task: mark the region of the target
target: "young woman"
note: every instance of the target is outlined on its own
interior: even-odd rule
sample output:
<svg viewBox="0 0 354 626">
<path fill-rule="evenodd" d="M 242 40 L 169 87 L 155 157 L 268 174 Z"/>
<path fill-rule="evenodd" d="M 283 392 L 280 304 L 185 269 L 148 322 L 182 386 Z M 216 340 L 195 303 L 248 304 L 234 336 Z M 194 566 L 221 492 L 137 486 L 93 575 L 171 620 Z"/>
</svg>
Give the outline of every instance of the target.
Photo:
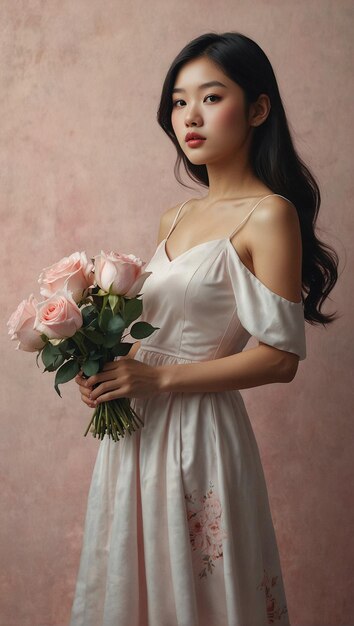
<svg viewBox="0 0 354 626">
<path fill-rule="evenodd" d="M 240 33 L 230 32 L 222 34 L 207 33 L 189 42 L 173 62 L 164 81 L 157 120 L 177 149 L 176 175 L 181 161 L 190 177 L 208 190 L 204 197 L 190 199 L 162 214 L 157 249 L 145 269 L 152 272 L 143 287 L 144 319 L 160 329 L 134 346 L 128 356 L 107 364 L 104 371 L 86 380 L 77 377 L 83 402 L 92 407 L 101 401 L 130 396 L 145 426 L 117 443 L 105 436 L 100 443 L 89 494 L 82 553 L 70 626 L 257 626 L 290 624 L 277 545 L 262 466 L 255 437 L 239 390 L 277 382 L 292 382 L 300 361 L 306 357 L 305 322 L 325 325 L 337 318 L 319 311 L 337 281 L 337 252 L 318 240 L 314 230 L 321 197 L 315 180 L 294 149 L 274 73 L 266 55 L 255 42 Z M 242 351 L 251 335 L 258 339 L 258 347 Z"/>
</svg>

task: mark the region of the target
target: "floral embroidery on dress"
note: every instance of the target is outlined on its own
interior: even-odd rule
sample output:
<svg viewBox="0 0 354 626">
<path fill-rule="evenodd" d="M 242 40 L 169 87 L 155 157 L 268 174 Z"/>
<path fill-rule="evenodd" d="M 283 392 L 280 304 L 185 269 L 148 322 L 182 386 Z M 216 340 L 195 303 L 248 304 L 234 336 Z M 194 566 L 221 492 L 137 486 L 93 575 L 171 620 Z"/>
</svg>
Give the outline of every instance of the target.
<svg viewBox="0 0 354 626">
<path fill-rule="evenodd" d="M 261 583 L 256 589 L 264 589 L 266 597 L 266 606 L 267 612 L 268 624 L 273 624 L 277 620 L 281 619 L 282 615 L 287 614 L 287 608 L 285 605 L 281 610 L 277 605 L 277 600 L 273 596 L 271 592 L 271 588 L 275 586 L 278 578 L 278 576 L 269 577 L 264 569 L 264 575 Z"/>
<path fill-rule="evenodd" d="M 214 486 L 210 480 L 209 485 L 209 490 L 201 498 L 194 495 L 196 490 L 191 494 L 186 494 L 185 497 L 190 506 L 187 510 L 187 514 L 190 539 L 193 551 L 201 551 L 203 567 L 199 573 L 200 578 L 207 577 L 207 573 L 213 573 L 213 569 L 215 565 L 214 561 L 223 557 L 223 551 L 222 540 L 227 537 L 227 534 L 221 526 L 221 517 L 222 513 L 220 501 L 213 492 Z"/>
</svg>

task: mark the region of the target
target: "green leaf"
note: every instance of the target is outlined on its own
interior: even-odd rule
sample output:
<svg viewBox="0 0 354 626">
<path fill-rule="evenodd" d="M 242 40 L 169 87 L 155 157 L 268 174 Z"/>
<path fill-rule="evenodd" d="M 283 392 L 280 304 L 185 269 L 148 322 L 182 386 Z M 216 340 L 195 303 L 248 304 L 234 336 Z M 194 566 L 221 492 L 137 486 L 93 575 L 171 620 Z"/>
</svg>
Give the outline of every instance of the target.
<svg viewBox="0 0 354 626">
<path fill-rule="evenodd" d="M 57 369 L 63 364 L 65 360 L 65 356 L 63 355 L 57 355 L 55 358 L 55 359 L 52 366 L 53 368 L 52 372 L 53 371 Z"/>
<path fill-rule="evenodd" d="M 43 349 L 41 354 L 43 363 L 48 371 L 53 371 L 51 368 L 53 364 L 58 353 L 55 346 L 54 346 L 49 342 L 48 342 Z"/>
<path fill-rule="evenodd" d="M 121 333 L 125 328 L 125 323 L 123 319 L 120 315 L 115 315 L 115 316 L 111 318 L 108 322 L 107 327 L 107 332 L 112 333 Z"/>
<path fill-rule="evenodd" d="M 67 340 L 65 340 L 60 343 L 61 344 L 52 345 L 52 353 L 54 356 L 58 356 L 63 354 L 64 352 L 65 354 L 65 347 L 69 347 L 67 346 L 69 345 Z"/>
<path fill-rule="evenodd" d="M 70 345 L 70 343 L 69 339 L 66 339 L 61 342 L 61 343 L 56 346 L 55 346 L 58 350 L 58 354 L 63 354 L 69 349 Z"/>
<path fill-rule="evenodd" d="M 143 308 L 143 304 L 141 299 L 133 298 L 126 301 L 124 311 L 124 317 L 127 327 L 136 319 L 141 315 Z"/>
<path fill-rule="evenodd" d="M 75 351 L 76 353 L 76 348 L 74 347 L 72 348 L 70 348 L 66 350 L 66 354 L 73 355 L 74 355 Z"/>
<path fill-rule="evenodd" d="M 71 340 L 74 346 L 77 346 L 77 349 L 75 351 L 77 356 L 82 355 L 86 356 L 88 352 L 87 348 L 85 344 L 85 338 L 84 334 L 80 328 L 71 338 Z"/>
<path fill-rule="evenodd" d="M 99 326 L 99 322 L 98 315 L 97 316 L 91 319 L 89 323 L 84 326 L 83 326 L 82 330 L 90 329 L 97 330 Z"/>
<path fill-rule="evenodd" d="M 98 332 L 90 329 L 86 329 L 83 333 L 89 340 L 98 345 L 102 345 L 103 343 L 104 337 L 103 333 Z"/>
<path fill-rule="evenodd" d="M 84 325 L 86 325 L 90 324 L 92 320 L 96 317 L 97 317 L 97 311 L 95 306 L 93 305 L 87 305 L 89 306 L 82 307 L 81 311 Z"/>
<path fill-rule="evenodd" d="M 99 365 L 98 361 L 94 360 L 89 360 L 82 364 L 81 368 L 86 376 L 91 376 L 95 374 L 99 371 Z"/>
<path fill-rule="evenodd" d="M 133 344 L 134 343 L 125 342 L 121 343 L 120 343 L 113 347 L 112 351 L 112 356 L 123 356 L 127 355 L 131 348 Z"/>
<path fill-rule="evenodd" d="M 58 369 L 56 374 L 54 387 L 60 397 L 62 397 L 58 387 L 59 384 L 62 384 L 71 380 L 77 375 L 80 369 L 80 363 L 76 360 L 72 359 L 65 363 Z"/>
<path fill-rule="evenodd" d="M 121 338 L 121 334 L 114 333 L 104 335 L 103 341 L 103 345 L 108 348 L 112 348 L 113 347 L 119 342 Z"/>
<path fill-rule="evenodd" d="M 91 351 L 89 356 L 89 360 L 91 361 L 94 360 L 98 360 L 104 356 L 104 353 L 100 351 L 96 352 L 95 351 Z"/>
<path fill-rule="evenodd" d="M 155 330 L 161 328 L 159 327 L 155 327 L 150 324 L 146 322 L 136 322 L 132 327 L 130 331 L 130 335 L 135 338 L 137 339 L 141 339 L 150 336 L 154 331 Z"/>
</svg>

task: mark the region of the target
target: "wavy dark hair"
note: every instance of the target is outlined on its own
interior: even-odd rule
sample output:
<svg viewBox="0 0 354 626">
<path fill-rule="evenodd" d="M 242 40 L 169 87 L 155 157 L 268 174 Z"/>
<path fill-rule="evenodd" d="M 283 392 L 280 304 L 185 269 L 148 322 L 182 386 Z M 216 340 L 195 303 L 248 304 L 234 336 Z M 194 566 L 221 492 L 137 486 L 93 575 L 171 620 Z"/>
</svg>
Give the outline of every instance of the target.
<svg viewBox="0 0 354 626">
<path fill-rule="evenodd" d="M 202 35 L 189 42 L 174 59 L 165 77 L 157 115 L 157 121 L 173 143 L 177 151 L 177 158 L 174 169 L 176 180 L 186 187 L 179 175 L 181 161 L 190 179 L 209 188 L 208 174 L 206 165 L 192 164 L 179 145 L 171 123 L 172 103 L 172 92 L 178 71 L 188 61 L 205 56 L 218 65 L 225 74 L 242 88 L 245 98 L 247 116 L 251 103 L 256 101 L 260 94 L 267 94 L 270 100 L 271 108 L 267 118 L 261 125 L 255 127 L 250 152 L 250 161 L 255 175 L 275 193 L 286 196 L 295 206 L 299 217 L 302 239 L 302 298 L 305 319 L 312 325 L 319 324 L 326 325 L 339 317 L 335 313 L 325 314 L 321 312 L 321 307 L 338 280 L 338 256 L 335 250 L 316 236 L 315 227 L 321 201 L 319 186 L 308 168 L 298 155 L 294 147 L 275 75 L 269 60 L 258 44 L 243 34 L 236 32 L 228 32 L 220 34 L 211 32 Z"/>
</svg>

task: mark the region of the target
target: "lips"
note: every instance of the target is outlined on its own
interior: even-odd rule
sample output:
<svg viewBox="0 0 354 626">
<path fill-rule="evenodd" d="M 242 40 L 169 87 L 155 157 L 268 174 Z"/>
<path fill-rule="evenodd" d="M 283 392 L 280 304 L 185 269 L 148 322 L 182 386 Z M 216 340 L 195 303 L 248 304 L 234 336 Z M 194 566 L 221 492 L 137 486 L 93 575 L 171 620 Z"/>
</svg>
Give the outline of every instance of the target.
<svg viewBox="0 0 354 626">
<path fill-rule="evenodd" d="M 188 142 L 189 140 L 198 139 L 205 140 L 206 138 L 197 133 L 193 132 L 189 133 L 188 132 L 185 138 L 185 141 Z"/>
</svg>

